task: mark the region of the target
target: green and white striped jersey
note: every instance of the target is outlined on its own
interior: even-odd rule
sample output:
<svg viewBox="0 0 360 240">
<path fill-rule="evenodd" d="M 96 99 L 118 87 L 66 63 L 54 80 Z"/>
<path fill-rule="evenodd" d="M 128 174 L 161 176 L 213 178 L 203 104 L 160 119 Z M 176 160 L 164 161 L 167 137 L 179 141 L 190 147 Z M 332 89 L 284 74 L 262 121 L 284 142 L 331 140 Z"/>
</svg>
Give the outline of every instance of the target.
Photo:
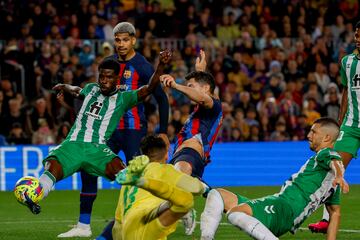
<svg viewBox="0 0 360 240">
<path fill-rule="evenodd" d="M 340 155 L 332 149 L 328 148 L 324 148 L 306 162 L 297 173 L 292 175 L 290 179 L 285 182 L 278 196 L 286 200 L 292 208 L 294 218 L 293 226 L 290 232 L 295 232 L 298 227 L 318 208 L 323 204 L 338 205 L 340 204 L 340 191 L 337 187 L 333 187 L 332 183 L 335 178 L 335 174 L 331 169 L 330 164 L 333 159 L 337 160 L 341 160 Z"/>
<path fill-rule="evenodd" d="M 66 140 L 71 141 L 91 142 L 93 143 L 106 144 L 107 140 L 109 139 L 119 123 L 120 119 L 126 111 L 130 109 L 138 103 L 137 94 L 137 90 L 122 92 L 118 91 L 114 94 L 110 96 L 101 95 L 100 89 L 97 83 L 92 83 L 87 85 L 81 90 L 80 95 L 84 96 L 84 101 L 73 126 L 72 127 L 66 139 Z"/>
<path fill-rule="evenodd" d="M 360 105 L 360 61 L 359 56 L 356 56 L 356 54 L 349 54 L 342 58 L 341 63 L 341 68 L 340 72 L 343 86 L 347 87 L 348 93 L 347 100 L 348 98 L 348 102 L 347 111 L 343 123 L 344 124 L 351 127 L 360 128 L 360 121 L 359 117 Z"/>
</svg>

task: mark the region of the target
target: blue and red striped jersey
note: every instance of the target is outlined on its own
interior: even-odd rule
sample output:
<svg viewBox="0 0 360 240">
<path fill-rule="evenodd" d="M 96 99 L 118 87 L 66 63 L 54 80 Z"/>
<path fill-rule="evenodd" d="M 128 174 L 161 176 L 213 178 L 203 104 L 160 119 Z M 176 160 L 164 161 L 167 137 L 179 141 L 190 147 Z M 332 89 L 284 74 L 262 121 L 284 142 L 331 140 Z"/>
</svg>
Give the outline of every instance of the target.
<svg viewBox="0 0 360 240">
<path fill-rule="evenodd" d="M 174 153 L 183 142 L 197 135 L 201 139 L 204 150 L 204 155 L 205 159 L 208 159 L 210 155 L 210 151 L 214 142 L 215 142 L 217 135 L 222 124 L 222 120 L 223 116 L 222 111 L 221 100 L 213 98 L 213 108 L 208 109 L 198 104 L 190 115 L 180 132 L 177 135 L 174 149 Z"/>
<path fill-rule="evenodd" d="M 120 61 L 117 54 L 112 55 L 108 58 L 113 58 L 117 60 L 120 65 L 120 69 L 118 85 L 121 91 L 135 90 L 147 84 L 154 72 L 153 66 L 140 54 L 136 52 L 136 55 L 128 61 Z M 125 113 L 121 119 L 118 128 L 121 129 L 134 129 L 138 130 L 147 127 L 147 122 L 145 114 L 144 103 L 139 103 L 139 104 Z"/>
</svg>

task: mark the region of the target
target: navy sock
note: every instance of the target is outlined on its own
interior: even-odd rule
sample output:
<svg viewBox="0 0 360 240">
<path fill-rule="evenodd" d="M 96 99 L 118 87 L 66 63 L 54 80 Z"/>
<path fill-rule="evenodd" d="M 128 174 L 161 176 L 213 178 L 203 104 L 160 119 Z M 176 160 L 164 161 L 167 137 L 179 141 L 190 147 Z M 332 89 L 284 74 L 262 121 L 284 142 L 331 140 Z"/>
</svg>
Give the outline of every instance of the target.
<svg viewBox="0 0 360 240">
<path fill-rule="evenodd" d="M 97 240 L 113 240 L 112 235 L 112 229 L 114 225 L 114 220 L 113 220 L 108 223 L 108 224 L 104 229 L 102 233 L 95 239 Z"/>
<path fill-rule="evenodd" d="M 96 198 L 97 194 L 97 177 L 89 174 L 83 171 L 81 171 L 82 189 L 80 195 L 80 213 L 79 222 L 85 224 L 90 224 L 92 210 L 93 204 Z"/>
<path fill-rule="evenodd" d="M 86 224 L 90 224 L 91 215 L 93 204 L 96 198 L 97 194 L 95 193 L 81 193 L 80 196 L 80 213 L 79 222 L 82 223 Z"/>
</svg>

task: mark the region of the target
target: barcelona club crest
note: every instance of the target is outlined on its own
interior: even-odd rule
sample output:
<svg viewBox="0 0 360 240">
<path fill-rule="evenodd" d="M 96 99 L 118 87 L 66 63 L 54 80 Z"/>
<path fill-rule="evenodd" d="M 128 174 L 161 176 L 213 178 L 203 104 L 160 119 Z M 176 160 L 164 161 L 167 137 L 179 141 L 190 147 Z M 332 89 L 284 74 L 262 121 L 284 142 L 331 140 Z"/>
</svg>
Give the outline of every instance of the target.
<svg viewBox="0 0 360 240">
<path fill-rule="evenodd" d="M 127 79 L 131 77 L 131 73 L 132 74 L 130 70 L 125 70 L 123 76 L 123 77 Z"/>
</svg>

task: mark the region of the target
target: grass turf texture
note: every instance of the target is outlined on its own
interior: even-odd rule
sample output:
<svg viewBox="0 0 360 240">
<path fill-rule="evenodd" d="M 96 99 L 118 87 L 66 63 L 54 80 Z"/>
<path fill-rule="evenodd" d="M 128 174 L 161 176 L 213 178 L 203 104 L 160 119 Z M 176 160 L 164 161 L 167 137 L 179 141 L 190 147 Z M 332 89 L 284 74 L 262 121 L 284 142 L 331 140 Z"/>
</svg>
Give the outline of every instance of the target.
<svg viewBox="0 0 360 240">
<path fill-rule="evenodd" d="M 0 192 L 0 239 L 14 240 L 25 239 L 42 239 L 56 239 L 57 235 L 70 229 L 69 226 L 77 223 L 79 211 L 79 191 L 53 191 L 45 201 L 41 202 L 42 212 L 38 215 L 34 215 L 25 207 L 17 203 L 12 192 Z M 360 197 L 360 185 L 352 185 L 350 188 L 350 193 L 342 196 L 342 216 L 340 228 L 344 230 L 359 230 L 353 233 L 345 232 L 340 232 L 337 239 L 360 239 L 360 222 L 356 221 L 360 218 L 360 204 L 358 204 Z M 118 190 L 100 190 L 94 205 L 92 221 L 93 238 L 78 238 L 81 239 L 93 239 L 100 233 L 107 223 L 113 216 L 116 206 L 118 198 Z M 260 197 L 277 192 L 280 187 L 235 187 L 227 189 L 243 194 L 245 196 L 252 198 Z M 220 226 L 216 235 L 216 239 L 250 239 L 249 237 L 233 226 L 226 224 Z M 306 230 L 299 230 L 296 235 L 288 234 L 284 235 L 281 239 L 323 239 L 326 237 L 322 234 L 314 234 Z M 176 232 L 171 235 L 168 239 L 172 240 L 183 239 L 200 239 L 199 224 L 197 227 L 194 235 L 189 237 L 184 235 L 184 230 L 180 222 Z M 196 198 L 195 207 L 197 211 L 197 220 L 199 221 L 201 212 L 205 203 L 205 199 L 200 197 Z M 301 226 L 306 229 L 308 223 L 316 221 L 320 219 L 322 212 L 322 207 L 309 219 Z M 228 223 L 225 219 L 221 223 Z"/>
</svg>

